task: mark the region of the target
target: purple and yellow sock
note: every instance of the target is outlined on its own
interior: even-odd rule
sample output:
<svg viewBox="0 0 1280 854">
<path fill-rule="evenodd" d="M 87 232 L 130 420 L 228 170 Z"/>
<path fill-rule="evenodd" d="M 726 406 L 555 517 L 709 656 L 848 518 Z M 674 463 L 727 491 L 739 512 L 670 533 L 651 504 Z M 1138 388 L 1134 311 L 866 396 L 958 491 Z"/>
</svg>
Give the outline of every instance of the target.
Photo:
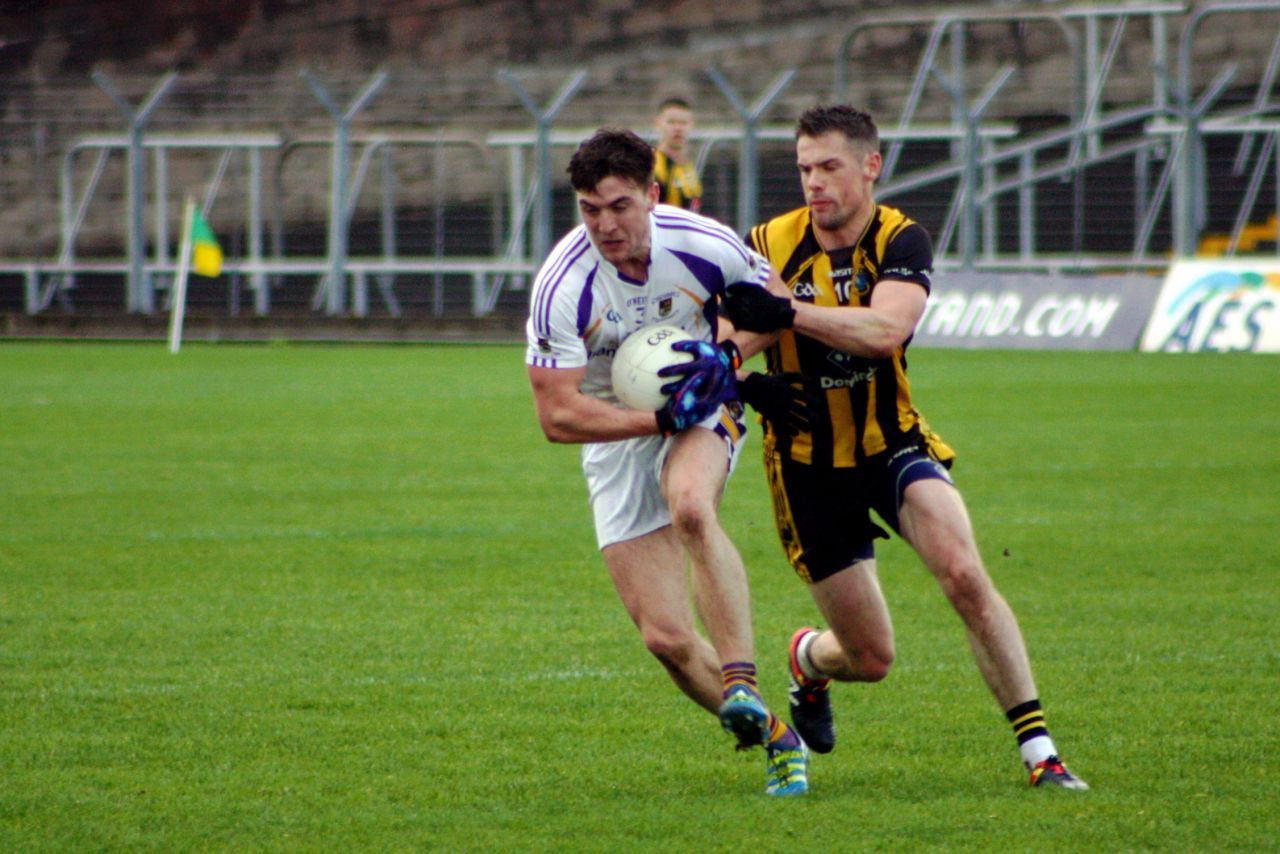
<svg viewBox="0 0 1280 854">
<path fill-rule="evenodd" d="M 724 693 L 726 698 L 732 690 L 741 686 L 746 688 L 759 699 L 755 665 L 750 662 L 733 662 L 722 666 Z M 799 739 L 791 728 L 770 711 L 768 715 L 768 736 L 767 740 L 769 744 L 780 744 L 785 747 L 799 746 Z"/>
<path fill-rule="evenodd" d="M 800 742 L 799 736 L 787 725 L 770 712 L 769 717 L 769 735 L 767 740 L 769 745 L 777 745 L 784 748 L 794 748 L 799 746 Z"/>
<path fill-rule="evenodd" d="M 723 695 L 726 699 L 731 691 L 740 686 L 748 688 L 754 695 L 759 696 L 756 675 L 756 667 L 753 662 L 731 662 L 722 665 Z"/>
</svg>

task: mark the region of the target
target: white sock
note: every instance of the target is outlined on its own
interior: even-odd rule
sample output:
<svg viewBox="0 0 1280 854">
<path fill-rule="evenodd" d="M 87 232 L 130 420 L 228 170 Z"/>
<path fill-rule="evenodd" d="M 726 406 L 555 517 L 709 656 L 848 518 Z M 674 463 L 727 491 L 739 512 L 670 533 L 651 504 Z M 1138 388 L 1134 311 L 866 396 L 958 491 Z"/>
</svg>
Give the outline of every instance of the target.
<svg viewBox="0 0 1280 854">
<path fill-rule="evenodd" d="M 1032 738 L 1019 746 L 1020 751 L 1023 762 L 1029 769 L 1052 756 L 1057 755 L 1056 747 L 1050 736 L 1044 735 Z"/>
<path fill-rule="evenodd" d="M 814 640 L 818 637 L 819 632 L 815 631 L 809 633 L 802 637 L 797 647 L 797 661 L 804 676 L 812 680 L 822 680 L 829 677 L 817 668 L 812 661 L 809 654 L 809 649 Z"/>
</svg>

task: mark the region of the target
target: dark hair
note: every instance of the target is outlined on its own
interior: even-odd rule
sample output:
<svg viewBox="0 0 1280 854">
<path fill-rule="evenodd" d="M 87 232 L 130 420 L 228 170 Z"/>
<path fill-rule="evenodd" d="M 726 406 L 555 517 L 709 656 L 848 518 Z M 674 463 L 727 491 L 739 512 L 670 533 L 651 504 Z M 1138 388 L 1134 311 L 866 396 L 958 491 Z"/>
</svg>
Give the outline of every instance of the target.
<svg viewBox="0 0 1280 854">
<path fill-rule="evenodd" d="M 643 188 L 651 184 L 654 168 L 654 156 L 652 146 L 630 130 L 606 127 L 599 130 L 591 137 L 581 144 L 572 157 L 567 170 L 572 187 L 577 191 L 588 192 L 593 190 L 607 177 L 617 177 L 631 182 Z"/>
<path fill-rule="evenodd" d="M 795 134 L 797 139 L 803 136 L 816 137 L 831 132 L 839 132 L 845 135 L 851 142 L 860 143 L 875 151 L 879 150 L 879 137 L 877 128 L 869 113 L 847 105 L 815 106 L 803 113 L 798 120 Z"/>
<path fill-rule="evenodd" d="M 676 96 L 669 96 L 660 101 L 655 112 L 660 113 L 668 107 L 675 107 L 692 111 L 692 106 L 686 99 Z"/>
</svg>

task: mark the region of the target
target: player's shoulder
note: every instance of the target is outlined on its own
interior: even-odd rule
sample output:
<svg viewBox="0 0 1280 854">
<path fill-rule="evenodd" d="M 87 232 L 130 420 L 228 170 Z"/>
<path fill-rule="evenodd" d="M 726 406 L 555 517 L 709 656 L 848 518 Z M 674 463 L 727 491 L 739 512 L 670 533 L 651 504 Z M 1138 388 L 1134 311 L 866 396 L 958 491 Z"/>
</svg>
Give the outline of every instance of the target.
<svg viewBox="0 0 1280 854">
<path fill-rule="evenodd" d="M 878 204 L 877 206 L 880 229 L 890 241 L 901 235 L 916 238 L 923 237 L 928 240 L 927 231 L 924 227 L 897 208 L 883 204 Z"/>
<path fill-rule="evenodd" d="M 743 242 L 732 229 L 715 219 L 680 207 L 664 204 L 656 204 L 652 216 L 655 228 L 662 232 L 663 241 L 671 245 L 687 244 L 695 246 L 714 246 L 722 243 L 727 246 L 740 247 Z"/>
<path fill-rule="evenodd" d="M 798 245 L 803 241 L 809 230 L 810 222 L 809 210 L 807 205 L 779 215 L 763 223 L 754 226 L 749 233 L 749 243 L 758 250 L 772 255 Z"/>
<path fill-rule="evenodd" d="M 806 205 L 781 214 L 767 221 L 764 225 L 786 229 L 807 228 L 810 219 L 809 209 Z"/>
<path fill-rule="evenodd" d="M 557 242 L 548 254 L 537 275 L 537 283 L 558 284 L 570 277 L 594 266 L 595 261 L 593 248 L 585 227 L 580 224 L 571 230 Z"/>
<path fill-rule="evenodd" d="M 530 296 L 531 315 L 538 318 L 543 332 L 553 313 L 562 312 L 574 313 L 594 277 L 593 273 L 599 266 L 597 255 L 584 228 L 578 226 L 562 238 L 550 252 L 534 279 Z"/>
<path fill-rule="evenodd" d="M 916 282 L 929 291 L 933 260 L 931 240 L 927 230 L 921 225 L 895 208 L 878 205 L 878 229 L 875 235 L 875 251 L 882 267 L 880 278 Z"/>
</svg>

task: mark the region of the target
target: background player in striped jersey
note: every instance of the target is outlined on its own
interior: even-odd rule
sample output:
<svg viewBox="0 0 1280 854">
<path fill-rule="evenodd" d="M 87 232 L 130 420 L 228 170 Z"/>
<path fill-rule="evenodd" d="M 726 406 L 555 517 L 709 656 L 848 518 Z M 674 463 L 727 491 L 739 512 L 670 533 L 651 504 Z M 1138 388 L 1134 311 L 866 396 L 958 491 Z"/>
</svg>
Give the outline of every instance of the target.
<svg viewBox="0 0 1280 854">
<path fill-rule="evenodd" d="M 835 743 L 828 689 L 831 680 L 875 682 L 887 675 L 894 657 L 893 629 L 876 571 L 873 540 L 888 535 L 870 519 L 870 508 L 915 549 L 963 621 L 981 673 L 1013 727 L 1032 785 L 1088 788 L 1061 763 L 1046 724 L 1016 616 L 994 586 L 981 560 L 965 505 L 947 472 L 954 454 L 930 429 L 912 403 L 904 356 L 929 293 L 932 251 L 927 231 L 897 210 L 874 202 L 873 189 L 881 168 L 878 133 L 870 115 L 846 106 L 811 108 L 798 121 L 796 152 L 806 206 L 753 228 L 749 242 L 769 260 L 778 275 L 769 292 L 731 288 L 724 307 L 738 329 L 781 332 L 766 354 L 769 372 L 800 372 L 822 387 L 809 430 L 788 438 L 766 423 L 765 456 L 779 532 L 789 560 L 809 587 L 829 629 L 799 629 L 791 642 L 792 720 L 814 751 L 829 752 Z"/>
<path fill-rule="evenodd" d="M 718 521 L 718 502 L 745 438 L 731 372 L 742 361 L 734 343 L 717 346 L 718 304 L 727 284 L 765 291 L 769 266 L 728 228 L 707 218 L 656 202 L 652 148 L 631 131 L 603 129 L 582 144 L 572 157 L 569 172 L 583 222 L 559 242 L 541 268 L 532 289 L 526 361 L 540 425 L 550 442 L 583 443 L 582 458 L 599 546 L 617 592 L 649 649 L 684 693 L 718 717 L 743 747 L 766 745 L 766 793 L 787 796 L 807 792 L 807 751 L 790 727 L 771 714 L 757 692 L 748 583 L 741 557 Z M 693 335 L 694 361 L 674 375 L 672 400 L 656 414 L 617 406 L 610 379 L 613 356 L 623 339 L 658 324 L 676 325 Z M 761 336 L 737 335 L 748 352 L 759 350 Z M 696 632 L 690 592 L 709 639 Z"/>
<path fill-rule="evenodd" d="M 658 136 L 655 152 L 655 180 L 659 188 L 658 202 L 701 212 L 702 187 L 694 162 L 688 157 L 687 148 L 695 119 L 690 103 L 678 97 L 669 97 L 660 102 L 654 121 Z"/>
</svg>

